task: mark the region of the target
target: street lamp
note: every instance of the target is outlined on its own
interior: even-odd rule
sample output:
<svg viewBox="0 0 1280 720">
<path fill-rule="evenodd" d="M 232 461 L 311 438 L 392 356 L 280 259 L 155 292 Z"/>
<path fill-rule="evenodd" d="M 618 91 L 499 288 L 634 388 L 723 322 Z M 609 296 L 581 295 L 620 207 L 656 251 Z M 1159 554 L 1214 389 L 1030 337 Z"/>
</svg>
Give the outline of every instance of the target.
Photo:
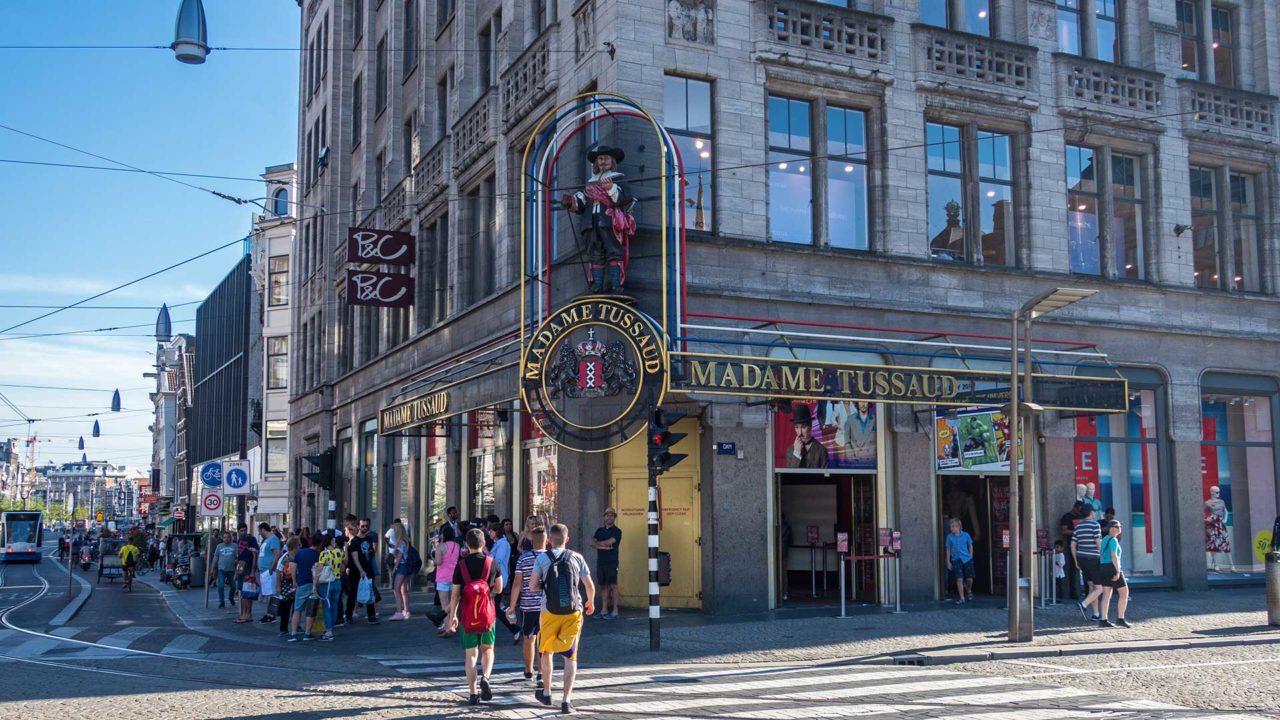
<svg viewBox="0 0 1280 720">
<path fill-rule="evenodd" d="M 207 41 L 207 27 L 204 10 L 201 0 L 182 0 L 175 23 L 175 38 L 170 47 L 174 51 L 176 59 L 187 64 L 203 64 L 210 50 Z"/>
<path fill-rule="evenodd" d="M 1010 642 L 1031 642 L 1034 634 L 1034 613 L 1033 608 L 1034 566 L 1031 556 L 1036 545 L 1034 458 L 1035 443 L 1029 443 L 1024 460 L 1024 471 L 1026 475 L 1026 500 L 1021 505 L 1026 514 L 1025 532 L 1020 523 L 1020 480 L 1018 470 L 1019 447 L 1024 417 L 1029 419 L 1044 408 L 1033 402 L 1032 363 L 1032 322 L 1036 318 L 1058 310 L 1096 294 L 1098 290 L 1075 288 L 1056 288 L 1045 292 L 1024 303 L 1011 317 L 1009 414 L 1010 437 L 1009 446 L 1009 529 L 1010 543 L 1007 574 L 1008 638 Z M 1023 371 L 1021 379 L 1023 403 L 1019 398 L 1018 347 L 1019 319 L 1024 321 Z M 1028 551 L 1022 554 L 1024 544 Z"/>
</svg>

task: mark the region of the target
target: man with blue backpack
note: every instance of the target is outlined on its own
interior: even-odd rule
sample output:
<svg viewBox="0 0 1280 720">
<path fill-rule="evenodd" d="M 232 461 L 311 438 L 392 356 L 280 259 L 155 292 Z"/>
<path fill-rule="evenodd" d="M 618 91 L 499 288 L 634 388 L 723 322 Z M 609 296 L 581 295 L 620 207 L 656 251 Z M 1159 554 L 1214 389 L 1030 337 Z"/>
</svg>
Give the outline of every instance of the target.
<svg viewBox="0 0 1280 720">
<path fill-rule="evenodd" d="M 531 589 L 535 592 L 542 591 L 544 595 L 544 609 L 539 618 L 539 632 L 538 649 L 541 654 L 542 686 L 535 691 L 535 698 L 544 705 L 551 705 L 553 659 L 551 653 L 559 653 L 564 659 L 563 693 L 561 707 L 561 714 L 572 714 L 574 710 L 571 700 L 584 615 L 593 615 L 595 588 L 587 564 L 582 555 L 567 548 L 568 532 L 566 526 L 557 523 L 550 528 L 548 536 L 551 548 L 536 559 L 532 573 Z M 579 590 L 580 583 L 585 593 Z"/>
</svg>

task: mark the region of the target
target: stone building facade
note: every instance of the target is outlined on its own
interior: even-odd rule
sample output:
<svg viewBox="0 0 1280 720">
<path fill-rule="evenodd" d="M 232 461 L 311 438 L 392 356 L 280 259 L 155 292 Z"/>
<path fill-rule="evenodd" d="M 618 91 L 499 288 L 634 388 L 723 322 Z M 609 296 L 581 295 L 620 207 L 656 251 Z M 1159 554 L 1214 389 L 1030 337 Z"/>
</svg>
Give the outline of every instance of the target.
<svg viewBox="0 0 1280 720">
<path fill-rule="evenodd" d="M 514 392 L 412 436 L 378 437 L 377 410 L 454 368 L 480 362 L 518 327 L 519 164 L 531 131 L 542 114 L 584 92 L 621 93 L 651 111 L 676 138 L 685 160 L 688 308 L 707 315 L 824 322 L 844 333 L 862 327 L 867 364 L 999 365 L 1010 313 L 1048 287 L 1084 285 L 1099 295 L 1036 323 L 1036 342 L 1095 343 L 1130 381 L 1130 413 L 1089 419 L 1048 413 L 1034 427 L 1040 523 L 1053 539 L 1073 497 L 1117 508 L 1139 583 L 1187 588 L 1258 580 L 1254 550 L 1276 514 L 1280 278 L 1275 96 L 1280 89 L 1280 9 L 1262 0 L 850 0 L 846 3 L 726 0 L 478 0 L 317 0 L 303 3 L 299 183 L 302 209 L 295 257 L 289 449 L 291 461 L 331 446 L 338 449 L 338 507 L 385 522 L 408 515 L 420 542 L 448 504 L 471 514 L 552 513 L 584 538 L 605 506 L 631 504 L 640 449 L 586 456 L 553 449 L 523 422 Z M 833 534 L 843 529 L 876 552 L 871 528 L 899 529 L 903 600 L 933 600 L 945 594 L 940 546 L 943 517 L 960 515 L 982 545 L 980 579 L 998 594 L 1000 475 L 941 457 L 939 430 L 956 419 L 920 406 L 876 406 L 874 457 L 843 473 L 786 473 L 776 450 L 789 422 L 764 404 L 694 401 L 688 486 L 670 488 L 682 508 L 669 533 L 677 584 L 672 602 L 715 612 L 755 611 L 791 602 L 834 577 Z M 348 225 L 407 230 L 417 236 L 416 303 L 408 310 L 375 310 L 346 303 L 344 237 Z M 854 570 L 859 597 L 876 603 L 890 600 L 887 563 L 868 562 Z M 632 539 L 623 560 L 623 598 L 643 603 L 643 543 Z M 319 526 L 325 494 L 316 487 L 314 503 L 292 510 L 300 525 Z M 929 341 L 970 346 L 928 358 L 917 350 Z M 1053 361 L 1070 373 L 1088 374 L 1068 353 Z"/>
</svg>

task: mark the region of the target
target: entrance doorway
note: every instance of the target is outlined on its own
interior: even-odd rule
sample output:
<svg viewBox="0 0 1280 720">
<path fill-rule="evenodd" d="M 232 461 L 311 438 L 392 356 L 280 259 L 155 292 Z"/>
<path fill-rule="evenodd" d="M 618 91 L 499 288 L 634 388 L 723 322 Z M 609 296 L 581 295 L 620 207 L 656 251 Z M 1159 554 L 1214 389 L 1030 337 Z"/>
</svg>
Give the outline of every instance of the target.
<svg viewBox="0 0 1280 720">
<path fill-rule="evenodd" d="M 1007 552 L 1003 546 L 1003 536 L 1009 527 L 1009 494 L 1007 477 L 980 475 L 940 474 L 941 504 L 939 515 L 943 534 L 949 532 L 948 524 L 951 517 L 960 519 L 963 530 L 969 533 L 974 541 L 974 556 L 975 576 L 973 587 L 975 593 L 1003 595 L 1007 585 Z M 954 580 L 944 577 L 945 596 L 950 596 L 955 591 Z M 943 562 L 942 571 L 945 576 L 947 571 Z"/>
<path fill-rule="evenodd" d="M 837 533 L 849 533 L 850 555 L 871 556 L 876 554 L 875 476 L 870 474 L 823 475 L 794 472 L 778 474 L 778 505 L 780 516 L 777 558 L 780 600 L 788 604 L 805 603 L 827 604 L 839 601 L 839 558 L 836 545 Z M 850 600 L 869 603 L 878 602 L 877 561 L 867 560 L 846 566 L 847 593 Z"/>
</svg>

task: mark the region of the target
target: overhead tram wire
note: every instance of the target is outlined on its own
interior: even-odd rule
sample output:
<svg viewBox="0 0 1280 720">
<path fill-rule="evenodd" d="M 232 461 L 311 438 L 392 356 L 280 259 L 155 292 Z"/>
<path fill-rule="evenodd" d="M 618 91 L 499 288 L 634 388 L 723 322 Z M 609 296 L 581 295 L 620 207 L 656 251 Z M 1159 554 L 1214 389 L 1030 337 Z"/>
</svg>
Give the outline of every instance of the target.
<svg viewBox="0 0 1280 720">
<path fill-rule="evenodd" d="M 160 310 L 160 305 L 107 306 L 103 305 L 87 306 L 83 305 L 68 309 L 87 310 L 145 310 L 156 311 Z M 57 305 L 23 304 L 0 304 L 0 309 L 54 309 L 62 307 Z M 203 302 L 203 300 L 192 301 L 168 305 L 169 310 Z"/>
<path fill-rule="evenodd" d="M 37 334 L 11 335 L 0 332 L 0 341 L 17 340 L 59 336 L 78 335 L 84 335 L 96 333 L 104 333 L 117 330 L 147 327 L 153 327 L 155 322 L 92 329 L 61 331 Z M 196 322 L 196 317 L 177 320 L 171 320 L 172 324 Z M 131 336 L 148 337 L 154 337 L 154 333 L 134 335 L 124 334 L 112 335 L 116 337 L 127 337 Z"/>
</svg>

